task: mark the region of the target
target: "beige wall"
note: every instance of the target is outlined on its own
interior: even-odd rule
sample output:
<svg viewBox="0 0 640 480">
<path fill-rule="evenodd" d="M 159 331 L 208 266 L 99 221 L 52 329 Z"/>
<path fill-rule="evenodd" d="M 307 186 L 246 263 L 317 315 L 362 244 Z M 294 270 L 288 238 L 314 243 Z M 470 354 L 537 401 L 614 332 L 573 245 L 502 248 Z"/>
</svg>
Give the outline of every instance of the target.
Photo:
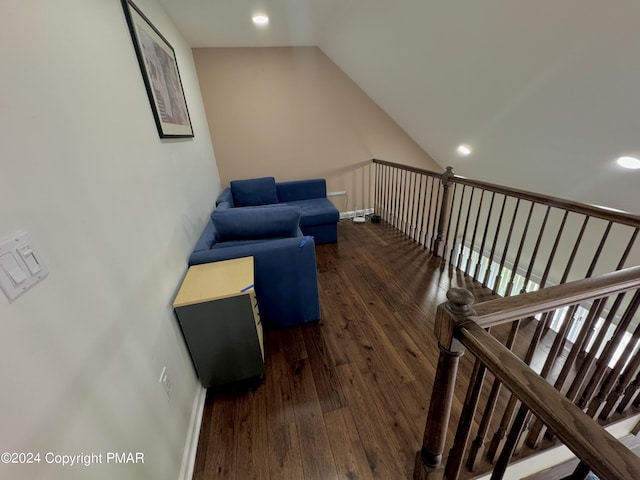
<svg viewBox="0 0 640 480">
<path fill-rule="evenodd" d="M 317 47 L 293 48 L 194 48 L 196 67 L 222 184 L 227 185 L 230 180 L 260 176 L 273 176 L 279 181 L 320 177 L 327 178 L 329 191 L 347 191 L 348 198 L 336 199 L 336 205 L 343 211 L 369 207 L 368 190 L 369 175 L 366 166 L 373 157 L 438 171 L 442 170 L 405 132 Z"/>
<path fill-rule="evenodd" d="M 49 270 L 47 278 L 10 303 L 0 291 L 0 380 L 0 451 L 41 453 L 41 463 L 0 465 L 0 478 L 18 480 L 136 480 L 140 479 L 171 480 L 190 478 L 190 442 L 197 437 L 199 405 L 203 393 L 171 305 L 187 268 L 187 260 L 208 218 L 220 184 L 190 46 L 156 0 L 134 0 L 142 11 L 174 47 L 195 136 L 188 139 L 159 139 L 122 7 L 119 1 L 69 0 L 58 2 L 2 0 L 0 11 L 0 56 L 3 66 L 0 94 L 0 238 L 25 229 Z M 97 464 L 66 467 L 45 461 L 47 452 L 63 455 L 111 452 L 143 452 L 145 464 Z M 158 379 L 165 366 L 172 385 L 169 397 Z"/>
</svg>

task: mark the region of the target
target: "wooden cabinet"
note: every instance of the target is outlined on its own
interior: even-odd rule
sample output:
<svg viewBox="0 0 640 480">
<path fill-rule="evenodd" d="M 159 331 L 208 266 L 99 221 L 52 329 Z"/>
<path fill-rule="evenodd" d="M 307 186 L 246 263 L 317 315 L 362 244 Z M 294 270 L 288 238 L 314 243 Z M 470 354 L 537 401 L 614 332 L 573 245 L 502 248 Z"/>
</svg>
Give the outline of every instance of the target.
<svg viewBox="0 0 640 480">
<path fill-rule="evenodd" d="M 264 375 L 264 358 L 263 335 L 253 283 L 253 256 L 199 265 L 190 267 L 177 295 L 173 305 L 176 314 L 197 373 L 203 386 L 210 387 Z"/>
</svg>

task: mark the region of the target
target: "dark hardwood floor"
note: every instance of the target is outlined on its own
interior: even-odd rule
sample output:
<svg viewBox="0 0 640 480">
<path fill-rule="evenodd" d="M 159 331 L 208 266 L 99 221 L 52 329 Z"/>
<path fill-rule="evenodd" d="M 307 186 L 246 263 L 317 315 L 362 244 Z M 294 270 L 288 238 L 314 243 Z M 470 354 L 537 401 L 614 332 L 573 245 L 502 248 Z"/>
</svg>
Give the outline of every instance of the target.
<svg viewBox="0 0 640 480">
<path fill-rule="evenodd" d="M 262 384 L 239 384 L 208 392 L 193 479 L 271 479 L 275 480 L 382 479 L 388 480 L 411 478 L 415 453 L 420 447 L 439 349 L 433 335 L 433 319 L 436 306 L 446 299 L 445 294 L 453 286 L 465 287 L 473 292 L 478 302 L 492 298 L 491 292 L 458 273 L 442 267 L 440 261 L 387 224 L 355 224 L 346 220 L 339 225 L 339 243 L 317 246 L 317 255 L 322 314 L 320 322 L 265 333 L 266 378 Z M 466 354 L 461 361 L 452 417 L 459 416 L 474 358 Z"/>
</svg>

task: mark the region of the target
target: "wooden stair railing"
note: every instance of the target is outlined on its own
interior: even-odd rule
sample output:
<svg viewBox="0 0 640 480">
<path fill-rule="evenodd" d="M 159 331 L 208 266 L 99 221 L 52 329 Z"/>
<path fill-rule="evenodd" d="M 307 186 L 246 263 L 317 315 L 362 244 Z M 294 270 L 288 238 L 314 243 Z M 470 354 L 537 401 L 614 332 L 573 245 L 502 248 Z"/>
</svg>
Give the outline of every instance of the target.
<svg viewBox="0 0 640 480">
<path fill-rule="evenodd" d="M 372 201 L 375 213 L 447 263 L 465 273 L 502 296 L 508 296 L 530 290 L 620 269 L 626 266 L 631 257 L 631 266 L 640 263 L 640 248 L 636 244 L 640 226 L 640 216 L 632 214 L 456 176 L 451 166 L 441 173 L 374 159 Z M 585 267 L 583 274 L 576 270 L 580 267 Z M 531 289 L 532 280 L 537 286 Z"/>
<path fill-rule="evenodd" d="M 503 478 L 530 413 L 552 431 L 581 461 L 571 478 L 582 479 L 592 470 L 603 480 L 638 480 L 640 473 L 640 460 L 591 418 L 492 336 L 487 330 L 501 324 L 509 323 L 586 301 L 594 301 L 597 310 L 605 299 L 629 292 L 640 293 L 640 266 L 639 266 L 506 298 L 501 298 L 473 306 L 473 295 L 467 290 L 455 288 L 447 292 L 448 301 L 438 307 L 434 329 L 440 350 L 440 354 L 424 434 L 422 448 L 417 453 L 413 480 L 428 480 L 444 478 L 451 480 L 459 478 L 470 437 L 484 377 L 488 371 L 511 393 L 517 408 L 502 448 L 494 464 L 492 479 Z M 443 457 L 459 359 L 467 349 L 476 358 L 472 376 L 458 424 L 453 444 L 445 463 Z M 638 360 L 632 359 L 629 371 L 637 371 Z M 633 301 L 626 309 L 633 309 Z"/>
<path fill-rule="evenodd" d="M 440 173 L 375 159 L 372 163 L 374 186 L 372 190 L 374 212 L 423 247 L 428 254 L 441 258 L 443 263 L 462 272 L 498 295 L 505 297 L 536 291 L 640 264 L 640 216 L 456 176 L 451 167 Z M 562 304 L 544 312 L 514 320 L 503 343 L 508 350 L 523 342 L 522 331 L 527 331 L 528 350 L 517 355 L 569 399 L 604 424 L 637 412 L 640 407 L 640 361 L 635 350 L 640 338 L 639 296 L 623 291 L 616 295 L 593 299 L 578 299 L 572 304 Z M 508 440 L 507 435 L 518 414 L 519 399 L 504 389 L 499 378 L 492 376 L 486 402 L 476 422 L 479 426 L 466 462 L 469 471 L 477 471 L 496 461 Z M 554 441 L 554 432 L 530 412 L 522 420 L 522 432 L 513 448 L 516 453 L 548 446 Z M 484 372 L 478 367 L 478 383 L 484 382 Z"/>
</svg>

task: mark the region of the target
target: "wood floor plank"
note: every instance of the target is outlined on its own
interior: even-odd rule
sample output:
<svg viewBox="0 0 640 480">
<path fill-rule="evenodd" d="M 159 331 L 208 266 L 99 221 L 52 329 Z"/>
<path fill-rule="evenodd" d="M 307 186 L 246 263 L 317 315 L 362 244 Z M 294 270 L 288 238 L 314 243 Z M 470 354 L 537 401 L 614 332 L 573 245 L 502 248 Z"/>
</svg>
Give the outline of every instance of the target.
<svg viewBox="0 0 640 480">
<path fill-rule="evenodd" d="M 305 478 L 302 462 L 303 452 L 301 449 L 298 434 L 298 426 L 294 423 L 289 423 L 275 426 L 270 428 L 268 434 L 268 440 L 271 454 L 270 454 L 268 463 L 270 478 L 284 480 L 299 480 Z"/>
<path fill-rule="evenodd" d="M 445 267 L 421 247 L 386 224 L 340 222 L 338 244 L 316 245 L 322 320 L 317 323 L 264 332 L 266 371 L 264 383 L 251 387 L 229 386 L 208 394 L 193 479 L 284 480 L 371 479 L 398 480 L 411 478 L 413 457 L 420 446 L 439 350 L 433 334 L 433 320 L 437 305 L 446 299 L 446 291 L 453 286 L 469 287 L 480 302 L 491 294 L 467 277 Z M 465 354 L 460 361 L 460 374 L 452 411 L 454 416 L 460 412 L 473 359 Z M 447 445 L 452 444 L 453 432 L 448 432 Z"/>
<path fill-rule="evenodd" d="M 357 431 L 363 446 L 369 466 L 375 478 L 384 479 L 405 478 L 405 466 L 402 459 L 397 454 L 397 442 L 385 427 L 387 417 L 386 412 L 382 411 L 374 388 L 375 384 L 368 382 L 358 370 L 350 365 L 341 365 L 338 370 L 350 407 L 356 426 Z"/>
<path fill-rule="evenodd" d="M 305 453 L 302 459 L 304 478 L 308 480 L 329 480 L 337 478 L 335 463 L 319 400 L 316 392 L 314 379 L 308 359 L 302 359 L 289 365 L 293 376 L 292 387 L 292 396 L 301 450 Z"/>
<path fill-rule="evenodd" d="M 237 404 L 235 413 L 236 437 L 235 444 L 237 445 L 235 474 L 238 479 L 250 478 L 257 480 L 269 480 L 269 446 L 267 434 L 267 414 L 264 388 L 260 387 L 249 390 Z"/>
<path fill-rule="evenodd" d="M 208 425 L 210 430 L 201 433 L 208 438 L 205 465 L 197 480 L 207 480 L 222 479 L 233 480 L 237 478 L 235 470 L 237 448 L 220 448 L 221 445 L 235 445 L 236 439 L 234 418 L 238 402 L 235 401 L 235 395 L 221 393 L 217 395 L 211 395 L 210 399 L 213 403 L 211 409 L 211 420 Z"/>
<path fill-rule="evenodd" d="M 321 324 L 314 323 L 301 327 L 310 366 L 312 370 L 316 391 L 322 412 L 325 413 L 342 408 L 347 404 L 337 374 L 335 364 L 330 353 L 321 330 Z"/>
<path fill-rule="evenodd" d="M 295 418 L 294 403 L 292 395 L 291 376 L 289 370 L 289 365 L 286 360 L 283 345 L 284 338 L 280 333 L 280 329 L 276 331 L 268 331 L 265 335 L 265 344 L 267 345 L 265 357 L 265 368 L 266 372 L 264 385 L 268 417 L 268 428 L 271 429 L 284 425 L 295 424 Z"/>
<path fill-rule="evenodd" d="M 342 408 L 329 412 L 324 415 L 326 427 L 331 441 L 331 446 L 338 474 L 338 478 L 342 480 L 367 480 L 375 478 L 369 466 L 368 460 L 358 433 L 356 425 L 349 408 Z"/>
</svg>

